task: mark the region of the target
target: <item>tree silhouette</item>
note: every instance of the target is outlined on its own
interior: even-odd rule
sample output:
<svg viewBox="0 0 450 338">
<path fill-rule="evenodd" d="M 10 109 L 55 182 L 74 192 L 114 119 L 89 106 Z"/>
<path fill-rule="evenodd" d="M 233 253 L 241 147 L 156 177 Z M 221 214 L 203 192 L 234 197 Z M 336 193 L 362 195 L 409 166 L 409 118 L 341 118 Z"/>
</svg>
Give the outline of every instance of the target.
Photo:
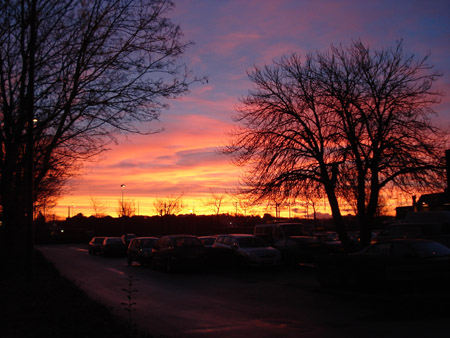
<svg viewBox="0 0 450 338">
<path fill-rule="evenodd" d="M 170 215 L 175 215 L 181 212 L 185 206 L 183 202 L 182 198 L 184 194 L 182 193 L 181 195 L 177 196 L 172 195 L 168 197 L 164 198 L 157 198 L 153 203 L 153 205 L 155 212 L 161 216 Z"/>
<path fill-rule="evenodd" d="M 2 247 L 15 246 L 15 240 L 20 238 L 33 214 L 33 202 L 49 195 L 56 195 L 82 162 L 104 151 L 119 133 L 136 133 L 149 134 L 157 131 L 148 127 L 167 106 L 167 100 L 185 94 L 190 84 L 196 80 L 179 60 L 191 42 L 183 42 L 181 29 L 166 17 L 174 5 L 170 0 L 116 1 L 97 0 L 87 1 L 64 0 L 60 1 L 13 0 L 2 3 L 0 14 L 0 118 L 1 122 L 0 143 L 0 194 L 3 216 Z"/>
<path fill-rule="evenodd" d="M 118 205 L 116 210 L 118 217 L 130 217 L 135 216 L 136 210 L 136 205 L 135 201 L 131 200 L 127 200 L 119 199 L 118 201 Z"/>
<path fill-rule="evenodd" d="M 219 216 L 221 208 L 225 198 L 224 194 L 219 194 L 215 192 L 213 188 L 210 188 L 210 196 L 206 202 L 205 201 L 205 206 L 209 208 L 216 216 Z"/>
<path fill-rule="evenodd" d="M 95 213 L 93 213 L 95 217 L 105 217 L 106 215 L 106 211 L 108 206 L 107 203 L 100 198 L 96 196 L 92 196 L 91 194 L 90 199 L 92 208 L 94 212 Z"/>
<path fill-rule="evenodd" d="M 231 133 L 231 142 L 223 151 L 232 155 L 237 165 L 247 165 L 248 169 L 243 179 L 243 190 L 254 195 L 258 199 L 277 197 L 282 193 L 286 199 L 298 196 L 310 186 L 320 185 L 328 199 L 335 226 L 345 246 L 349 244 L 341 212 L 341 202 L 344 196 L 355 201 L 363 245 L 369 243 L 372 225 L 382 190 L 398 188 L 409 190 L 443 188 L 438 183 L 443 181 L 443 154 L 448 145 L 448 134 L 431 123 L 432 106 L 439 102 L 440 93 L 433 91 L 432 85 L 440 75 L 427 64 L 428 55 L 421 59 L 403 52 L 401 40 L 392 48 L 373 50 L 358 40 L 347 47 L 332 47 L 326 52 L 306 55 L 304 59 L 295 54 L 283 57 L 272 66 L 256 67 L 248 74 L 255 87 L 243 100 L 235 118 L 238 125 Z"/>
</svg>

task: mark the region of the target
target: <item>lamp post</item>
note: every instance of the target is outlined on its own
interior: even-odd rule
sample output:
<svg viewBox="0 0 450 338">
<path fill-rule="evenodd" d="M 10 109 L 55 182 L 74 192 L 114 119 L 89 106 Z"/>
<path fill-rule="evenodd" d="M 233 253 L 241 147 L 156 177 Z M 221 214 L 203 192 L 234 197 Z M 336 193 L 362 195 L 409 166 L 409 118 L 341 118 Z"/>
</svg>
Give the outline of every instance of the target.
<svg viewBox="0 0 450 338">
<path fill-rule="evenodd" d="M 122 211 L 122 215 L 120 216 L 124 217 L 124 192 L 125 184 L 121 184 L 122 192 L 122 199 L 121 203 Z"/>
</svg>

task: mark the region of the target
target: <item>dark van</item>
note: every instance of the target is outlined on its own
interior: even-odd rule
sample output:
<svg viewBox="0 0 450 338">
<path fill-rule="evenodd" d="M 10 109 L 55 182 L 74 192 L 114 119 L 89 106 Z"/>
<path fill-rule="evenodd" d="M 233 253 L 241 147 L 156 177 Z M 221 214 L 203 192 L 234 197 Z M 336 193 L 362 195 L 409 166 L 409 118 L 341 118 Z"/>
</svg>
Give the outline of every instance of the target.
<svg viewBox="0 0 450 338">
<path fill-rule="evenodd" d="M 395 223 L 387 226 L 380 232 L 376 238 L 376 241 L 379 241 L 398 238 L 420 238 L 432 240 L 440 243 L 450 248 L 450 212 L 446 211 L 429 211 L 427 212 L 418 212 L 408 213 L 402 223 Z"/>
</svg>

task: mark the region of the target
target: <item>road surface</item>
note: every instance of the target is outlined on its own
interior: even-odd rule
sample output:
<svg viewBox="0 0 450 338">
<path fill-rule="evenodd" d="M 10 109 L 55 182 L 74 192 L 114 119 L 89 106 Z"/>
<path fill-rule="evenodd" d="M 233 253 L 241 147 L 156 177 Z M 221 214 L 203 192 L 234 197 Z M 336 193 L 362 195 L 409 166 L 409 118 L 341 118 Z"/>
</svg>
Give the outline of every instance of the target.
<svg viewBox="0 0 450 338">
<path fill-rule="evenodd" d="M 346 291 L 332 292 L 320 289 L 311 269 L 238 272 L 168 273 L 134 265 L 128 267 L 125 258 L 110 258 L 99 256 L 89 256 L 86 245 L 50 245 L 37 247 L 58 269 L 91 297 L 111 308 L 114 314 L 128 319 L 128 313 L 122 304 L 127 301 L 128 278 L 132 277 L 135 294 L 132 319 L 138 328 L 156 336 L 173 337 L 302 337 L 307 338 L 330 337 L 448 337 L 447 315 L 434 311 L 429 315 L 428 307 L 441 306 L 434 299 L 432 303 L 419 295 L 387 296 L 356 293 Z M 448 297 L 442 300 L 442 307 L 448 307 Z"/>
</svg>

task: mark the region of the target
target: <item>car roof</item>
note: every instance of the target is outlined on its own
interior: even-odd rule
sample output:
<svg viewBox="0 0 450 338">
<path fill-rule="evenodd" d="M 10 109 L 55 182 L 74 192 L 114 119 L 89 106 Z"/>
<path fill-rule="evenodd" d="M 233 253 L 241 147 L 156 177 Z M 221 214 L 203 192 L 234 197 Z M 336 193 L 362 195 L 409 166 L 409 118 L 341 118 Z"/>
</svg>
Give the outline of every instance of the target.
<svg viewBox="0 0 450 338">
<path fill-rule="evenodd" d="M 178 235 L 166 235 L 160 238 L 178 238 L 185 237 L 194 238 L 198 238 L 197 236 L 185 234 L 182 234 Z"/>
<path fill-rule="evenodd" d="M 249 234 L 224 234 L 219 236 L 224 236 L 239 237 L 256 237 L 255 235 Z"/>
<path fill-rule="evenodd" d="M 391 239 L 381 240 L 375 243 L 397 242 L 408 242 L 412 243 L 417 242 L 435 242 L 435 241 L 427 239 L 419 238 L 393 238 Z"/>
</svg>

